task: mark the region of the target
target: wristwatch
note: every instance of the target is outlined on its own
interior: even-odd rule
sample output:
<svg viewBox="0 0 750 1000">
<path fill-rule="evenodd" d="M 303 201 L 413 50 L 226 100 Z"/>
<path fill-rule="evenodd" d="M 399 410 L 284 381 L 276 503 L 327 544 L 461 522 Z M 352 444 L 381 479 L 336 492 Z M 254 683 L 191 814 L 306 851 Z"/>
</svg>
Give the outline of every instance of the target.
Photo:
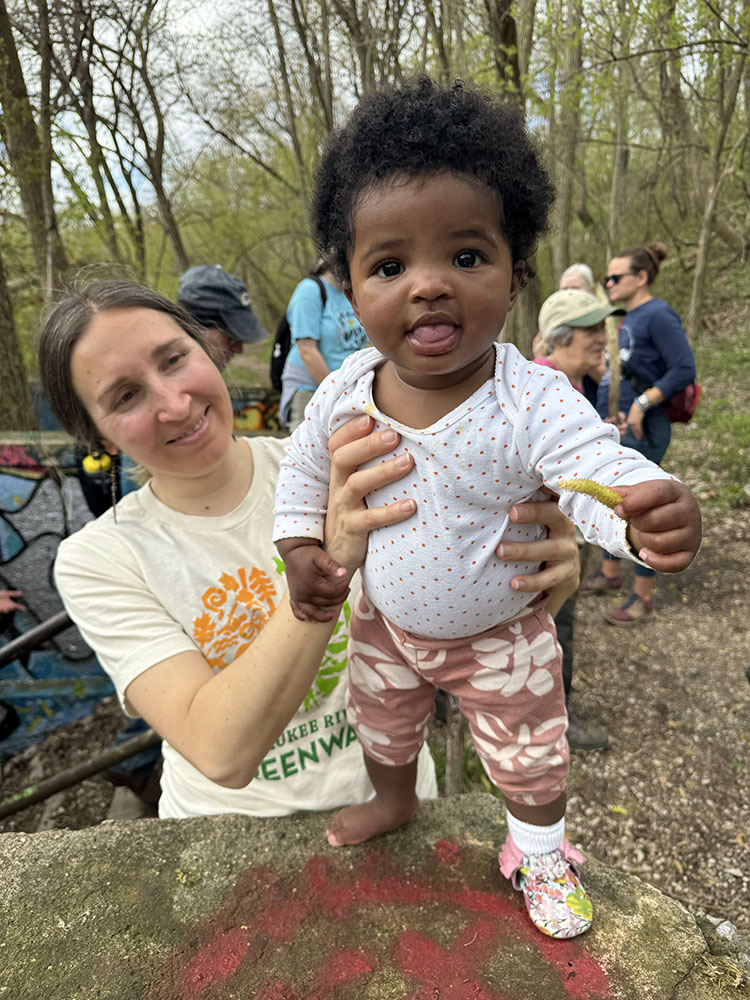
<svg viewBox="0 0 750 1000">
<path fill-rule="evenodd" d="M 648 411 L 651 407 L 653 405 L 646 392 L 644 392 L 637 397 L 635 401 L 642 411 L 644 412 Z"/>
</svg>

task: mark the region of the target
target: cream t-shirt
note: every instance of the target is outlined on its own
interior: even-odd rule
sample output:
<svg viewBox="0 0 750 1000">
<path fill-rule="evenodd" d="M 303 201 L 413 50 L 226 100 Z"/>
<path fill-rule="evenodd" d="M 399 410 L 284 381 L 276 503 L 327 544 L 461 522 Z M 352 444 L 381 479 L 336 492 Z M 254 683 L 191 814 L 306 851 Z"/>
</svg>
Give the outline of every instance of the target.
<svg viewBox="0 0 750 1000">
<path fill-rule="evenodd" d="M 155 664 L 178 653 L 197 649 L 217 672 L 235 659 L 257 636 L 277 606 L 286 587 L 282 564 L 271 541 L 274 491 L 285 440 L 256 438 L 245 439 L 253 454 L 254 479 L 244 500 L 231 513 L 214 518 L 177 513 L 158 500 L 148 484 L 118 502 L 116 523 L 110 510 L 61 543 L 55 565 L 55 580 L 67 610 L 110 677 L 127 712 L 125 692 L 132 680 Z M 258 816 L 277 816 L 300 810 L 325 810 L 368 799 L 373 794 L 356 736 L 346 717 L 345 704 L 349 608 L 346 604 L 307 697 L 263 761 L 253 781 L 243 789 L 228 789 L 207 779 L 165 742 L 160 816 L 169 818 L 233 812 Z M 421 798 L 436 796 L 434 765 L 424 747 L 418 789 Z"/>
</svg>

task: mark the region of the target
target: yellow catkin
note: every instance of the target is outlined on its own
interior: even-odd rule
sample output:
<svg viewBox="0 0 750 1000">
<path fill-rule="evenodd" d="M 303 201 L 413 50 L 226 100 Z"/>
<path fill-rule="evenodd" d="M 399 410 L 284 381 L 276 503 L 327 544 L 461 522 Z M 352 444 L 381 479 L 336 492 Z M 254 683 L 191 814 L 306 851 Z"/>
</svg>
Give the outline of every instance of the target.
<svg viewBox="0 0 750 1000">
<path fill-rule="evenodd" d="M 560 481 L 557 485 L 559 489 L 588 495 L 594 498 L 612 510 L 622 500 L 622 496 L 614 490 L 589 479 L 572 479 Z"/>
</svg>

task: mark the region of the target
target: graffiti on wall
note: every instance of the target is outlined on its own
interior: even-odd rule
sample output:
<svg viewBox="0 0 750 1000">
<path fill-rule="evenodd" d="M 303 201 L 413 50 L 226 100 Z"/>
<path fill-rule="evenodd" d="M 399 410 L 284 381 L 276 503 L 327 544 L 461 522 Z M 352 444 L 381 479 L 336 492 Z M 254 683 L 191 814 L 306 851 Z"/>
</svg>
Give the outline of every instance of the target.
<svg viewBox="0 0 750 1000">
<path fill-rule="evenodd" d="M 0 589 L 22 590 L 25 610 L 3 615 L 1 645 L 63 610 L 54 585 L 52 568 L 60 541 L 91 518 L 77 478 L 65 472 L 73 472 L 73 458 L 65 448 L 51 455 L 31 438 L 26 444 L 0 444 Z M 0 761 L 16 754 L 50 730 L 91 712 L 98 698 L 111 693 L 113 688 L 75 628 L 70 627 L 46 643 L 43 648 L 21 656 L 0 670 L 0 700 L 13 706 L 21 722 L 0 744 Z"/>
</svg>

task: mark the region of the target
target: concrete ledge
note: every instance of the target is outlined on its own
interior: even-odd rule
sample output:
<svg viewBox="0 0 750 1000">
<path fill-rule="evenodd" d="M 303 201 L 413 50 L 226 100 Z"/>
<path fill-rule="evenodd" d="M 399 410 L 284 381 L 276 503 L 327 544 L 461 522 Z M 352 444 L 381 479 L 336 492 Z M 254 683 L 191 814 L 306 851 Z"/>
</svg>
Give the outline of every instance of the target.
<svg viewBox="0 0 750 1000">
<path fill-rule="evenodd" d="M 230 1000 L 364 1000 L 547 1000 L 617 998 L 624 1000 L 708 1000 L 749 995 L 745 986 L 729 986 L 722 974 L 732 956 L 712 957 L 703 934 L 689 912 L 648 886 L 588 858 L 584 879 L 595 906 L 595 929 L 575 942 L 557 942 L 531 927 L 520 898 L 499 874 L 495 853 L 505 834 L 502 807 L 489 795 L 474 794 L 424 804 L 420 817 L 403 831 L 356 848 L 332 849 L 325 842 L 326 813 L 263 821 L 232 816 L 180 821 L 143 820 L 108 824 L 86 830 L 0 835 L 3 940 L 0 944 L 0 997 L 9 1000 Z"/>
</svg>

